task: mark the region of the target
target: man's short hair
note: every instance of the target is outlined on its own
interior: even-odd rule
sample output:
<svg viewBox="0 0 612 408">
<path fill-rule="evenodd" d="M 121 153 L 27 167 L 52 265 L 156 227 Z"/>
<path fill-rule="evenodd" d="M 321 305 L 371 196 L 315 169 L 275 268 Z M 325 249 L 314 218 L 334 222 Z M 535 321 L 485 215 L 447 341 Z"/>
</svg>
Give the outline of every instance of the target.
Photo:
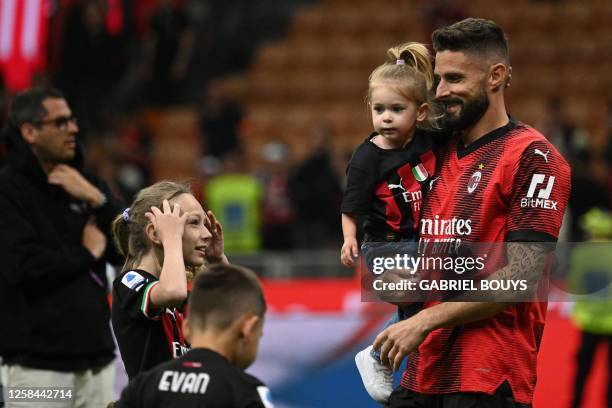
<svg viewBox="0 0 612 408">
<path fill-rule="evenodd" d="M 495 58 L 504 63 L 509 65 L 509 51 L 507 38 L 499 25 L 493 21 L 479 18 L 468 18 L 451 25 L 435 30 L 432 35 L 433 48 L 436 52 L 445 51 L 459 51 L 467 53 L 473 53 L 486 58 Z"/>
<path fill-rule="evenodd" d="M 43 104 L 44 100 L 49 98 L 66 99 L 60 90 L 50 87 L 35 87 L 19 93 L 15 95 L 11 103 L 9 114 L 9 123 L 18 128 L 25 123 L 30 123 L 35 124 L 42 120 L 48 113 Z"/>
<path fill-rule="evenodd" d="M 246 313 L 253 313 L 263 318 L 266 310 L 265 299 L 261 287 L 255 274 L 251 270 L 234 265 L 217 264 L 198 274 L 194 280 L 188 303 L 188 316 L 191 324 L 200 329 L 211 327 L 223 330 L 227 328 L 235 321 Z"/>
</svg>

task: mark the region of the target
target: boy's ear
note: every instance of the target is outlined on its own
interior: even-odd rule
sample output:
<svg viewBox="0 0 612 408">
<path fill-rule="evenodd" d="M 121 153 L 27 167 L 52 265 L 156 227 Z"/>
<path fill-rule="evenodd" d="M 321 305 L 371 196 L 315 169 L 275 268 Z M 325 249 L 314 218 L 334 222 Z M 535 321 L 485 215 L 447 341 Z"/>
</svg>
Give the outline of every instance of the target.
<svg viewBox="0 0 612 408">
<path fill-rule="evenodd" d="M 428 114 L 429 108 L 428 103 L 424 103 L 419 106 L 419 107 L 417 111 L 417 116 L 416 118 L 417 122 L 423 122 L 426 118 Z"/>
<path fill-rule="evenodd" d="M 186 316 L 182 322 L 182 330 L 184 337 L 187 341 L 187 342 L 191 343 L 191 332 L 189 322 L 189 318 L 187 317 Z"/>
<path fill-rule="evenodd" d="M 145 228 L 145 232 L 149 240 L 155 244 L 160 245 L 161 245 L 161 241 L 158 238 L 153 224 L 149 222 Z"/>
<path fill-rule="evenodd" d="M 258 325 L 261 319 L 258 315 L 254 314 L 244 315 L 241 325 L 241 330 L 240 332 L 241 338 L 249 340 L 256 334 Z"/>
</svg>

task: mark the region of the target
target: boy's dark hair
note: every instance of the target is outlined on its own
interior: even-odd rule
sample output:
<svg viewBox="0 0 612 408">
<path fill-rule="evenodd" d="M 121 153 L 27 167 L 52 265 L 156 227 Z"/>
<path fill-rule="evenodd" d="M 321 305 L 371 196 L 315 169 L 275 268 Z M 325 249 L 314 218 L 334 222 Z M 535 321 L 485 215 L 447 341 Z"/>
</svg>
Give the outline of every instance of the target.
<svg viewBox="0 0 612 408">
<path fill-rule="evenodd" d="M 435 30 L 432 35 L 433 48 L 436 52 L 445 51 L 460 51 L 468 53 L 474 53 L 484 57 L 496 57 L 506 64 L 509 64 L 509 51 L 507 39 L 503 31 L 499 25 L 493 21 L 479 18 L 468 18 L 451 25 Z"/>
<path fill-rule="evenodd" d="M 25 123 L 31 123 L 37 125 L 44 117 L 48 113 L 43 105 L 43 101 L 48 98 L 65 99 L 64 95 L 58 89 L 50 87 L 35 87 L 19 93 L 15 95 L 11 103 L 9 114 L 9 123 L 18 128 Z"/>
<path fill-rule="evenodd" d="M 216 264 L 196 276 L 189 298 L 188 309 L 188 316 L 193 328 L 205 328 L 211 325 L 222 330 L 227 328 L 237 319 L 245 313 L 253 313 L 263 318 L 266 310 L 265 299 L 260 285 L 256 276 L 251 270 L 234 265 Z"/>
</svg>

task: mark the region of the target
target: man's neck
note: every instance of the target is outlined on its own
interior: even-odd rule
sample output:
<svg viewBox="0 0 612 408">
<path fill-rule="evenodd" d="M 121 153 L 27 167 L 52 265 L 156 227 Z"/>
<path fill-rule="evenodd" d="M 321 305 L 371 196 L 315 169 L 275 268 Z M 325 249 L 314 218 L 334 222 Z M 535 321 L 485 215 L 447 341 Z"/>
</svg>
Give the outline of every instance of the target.
<svg viewBox="0 0 612 408">
<path fill-rule="evenodd" d="M 509 119 L 503 102 L 496 107 L 493 102 L 479 121 L 471 127 L 463 131 L 462 140 L 465 147 L 466 147 L 492 131 L 508 124 Z"/>
<path fill-rule="evenodd" d="M 42 160 L 35 155 L 35 156 L 41 167 L 41 168 L 46 175 L 48 175 L 55 166 L 58 163 L 49 162 L 51 161 Z"/>
<path fill-rule="evenodd" d="M 42 154 L 34 145 L 30 148 L 32 154 L 38 163 L 45 174 L 48 175 L 58 163 L 48 158 L 48 155 Z"/>
</svg>

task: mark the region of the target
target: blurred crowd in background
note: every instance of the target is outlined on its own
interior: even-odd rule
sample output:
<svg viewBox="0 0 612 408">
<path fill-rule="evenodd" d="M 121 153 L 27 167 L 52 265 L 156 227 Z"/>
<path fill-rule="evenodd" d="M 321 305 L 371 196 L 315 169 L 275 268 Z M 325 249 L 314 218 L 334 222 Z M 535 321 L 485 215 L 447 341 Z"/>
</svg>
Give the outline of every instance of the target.
<svg viewBox="0 0 612 408">
<path fill-rule="evenodd" d="M 372 130 L 364 100 L 369 72 L 384 60 L 388 47 L 409 40 L 429 43 L 432 30 L 470 16 L 492 18 L 508 32 L 514 76 L 507 97 L 511 114 L 541 131 L 567 159 L 572 169 L 572 193 L 560 241 L 610 241 L 612 237 L 612 81 L 612 3 L 608 0 L 518 0 L 493 4 L 488 0 L 240 0 L 0 0 L 0 123 L 3 127 L 11 95 L 34 85 L 52 85 L 63 91 L 77 119 L 87 166 L 107 181 L 117 196 L 127 204 L 140 189 L 164 178 L 191 182 L 195 193 L 219 218 L 224 228 L 226 251 L 234 261 L 268 277 L 352 276 L 354 272 L 340 266 L 339 251 L 342 241 L 339 209 L 345 181 L 345 170 L 352 151 Z M 601 337 L 609 342 L 612 326 L 609 301 L 577 304 L 574 319 L 584 338 L 578 357 L 575 407 L 579 404 L 596 346 Z M 576 251 L 571 273 L 577 283 L 591 279 L 592 260 L 602 261 L 597 288 L 610 286 L 609 247 L 588 245 Z M 559 370 L 551 363 L 549 378 L 556 378 Z M 557 394 L 557 382 L 547 393 Z M 563 355 L 552 353 L 558 363 Z"/>
<path fill-rule="evenodd" d="M 247 0 L 41 0 L 41 30 L 46 29 L 39 56 L 30 68 L 11 73 L 10 63 L 0 61 L 2 80 L 0 111 L 5 112 L 10 96 L 24 87 L 48 83 L 64 91 L 79 122 L 81 140 L 86 150 L 87 163 L 108 181 L 126 202 L 142 187 L 164 177 L 193 179 L 208 206 L 219 213 L 228 234 L 228 252 L 252 252 L 260 250 L 337 249 L 341 243 L 339 208 L 344 180 L 345 167 L 353 148 L 371 132 L 366 119 L 363 129 L 338 147 L 334 117 L 313 115 L 304 125 L 299 153 L 282 133 L 283 118 L 272 115 L 273 132 L 253 135 L 252 116 L 237 88 L 250 80 L 249 72 L 263 46 L 286 36 L 294 14 L 303 7 L 317 7 L 314 0 L 268 0 L 260 3 Z M 593 207 L 610 208 L 612 193 L 612 101 L 607 93 L 590 113 L 588 122 L 575 120 L 566 108 L 567 96 L 560 88 L 538 112 L 534 125 L 555 144 L 573 167 L 573 190 L 565 240 L 576 241 L 584 238 L 577 219 Z M 459 1 L 410 1 L 423 29 L 421 41 L 435 28 L 467 16 Z M 163 143 L 158 134 L 165 112 L 181 112 L 188 111 L 198 140 L 192 143 L 178 131 L 178 124 Z M 166 173 L 152 167 L 158 150 L 168 153 L 162 164 Z M 175 173 L 169 170 L 171 160 L 187 162 L 187 171 Z M 379 59 L 370 64 L 372 68 L 382 61 L 388 43 L 379 43 Z M 365 90 L 366 75 L 353 88 Z M 361 115 L 366 116 L 362 99 L 352 101 L 363 105 Z M 275 81 L 282 85 L 284 78 L 276 76 Z M 329 66 L 343 61 L 327 61 Z"/>
</svg>

